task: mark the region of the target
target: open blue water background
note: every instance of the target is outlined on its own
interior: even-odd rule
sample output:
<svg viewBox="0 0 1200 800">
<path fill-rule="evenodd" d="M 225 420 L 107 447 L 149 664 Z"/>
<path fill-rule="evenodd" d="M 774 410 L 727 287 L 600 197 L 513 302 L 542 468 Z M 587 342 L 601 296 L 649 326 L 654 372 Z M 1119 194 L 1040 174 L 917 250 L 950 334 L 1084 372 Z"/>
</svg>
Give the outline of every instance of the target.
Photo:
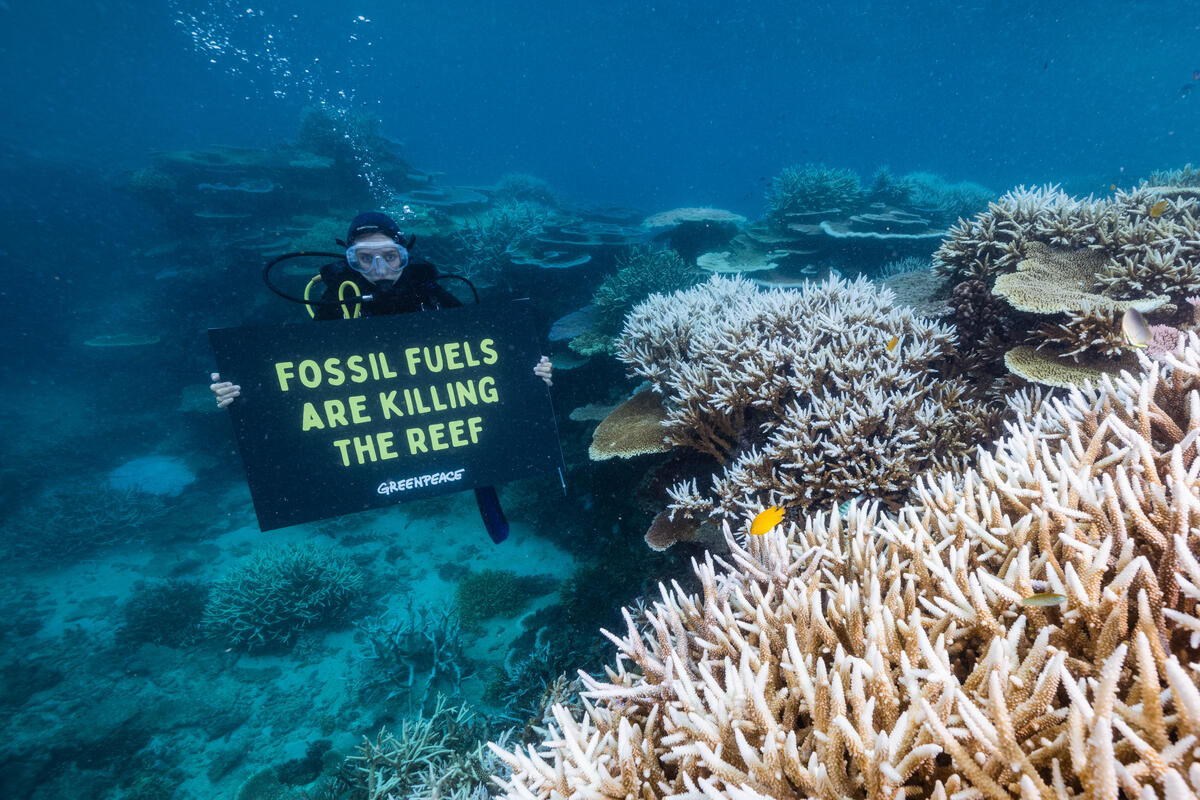
<svg viewBox="0 0 1200 800">
<path fill-rule="evenodd" d="M 899 172 L 925 169 L 1002 188 L 1021 182 L 1112 180 L 1194 158 L 1200 96 L 1179 94 L 1200 66 L 1200 9 L 1186 1 L 1050 3 L 991 0 L 965 2 L 614 2 L 573 4 L 536 2 L 176 3 L 11 2 L 2 15 L 3 114 L 0 137 L 35 148 L 40 154 L 107 167 L 140 163 L 148 150 L 213 144 L 266 144 L 292 132 L 298 109 L 312 98 L 344 99 L 378 114 L 388 132 L 405 143 L 412 162 L 446 171 L 453 182 L 483 182 L 512 169 L 538 174 L 572 195 L 651 208 L 705 202 L 750 212 L 761 206 L 761 181 L 792 162 L 823 161 L 868 173 L 884 163 Z M 220 49 L 193 47 L 193 33 Z"/>
</svg>

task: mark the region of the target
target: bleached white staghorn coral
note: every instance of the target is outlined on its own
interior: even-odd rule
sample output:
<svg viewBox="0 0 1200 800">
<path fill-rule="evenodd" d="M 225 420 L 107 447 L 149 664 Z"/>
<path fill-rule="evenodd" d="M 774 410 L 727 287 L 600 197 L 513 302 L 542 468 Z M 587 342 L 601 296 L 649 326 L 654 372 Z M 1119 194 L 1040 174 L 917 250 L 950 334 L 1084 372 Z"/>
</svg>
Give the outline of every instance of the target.
<svg viewBox="0 0 1200 800">
<path fill-rule="evenodd" d="M 934 270 L 959 283 L 955 291 L 956 318 L 969 347 L 977 340 L 997 363 L 994 342 L 971 323 L 973 306 L 978 306 L 979 287 L 985 285 L 1006 302 L 992 308 L 1006 309 L 998 329 L 1003 333 L 1005 367 L 1020 378 L 1060 387 L 1128 369 L 1135 360 L 1121 337 L 1120 314 L 1132 302 L 1143 312 L 1154 311 L 1152 322 L 1178 327 L 1189 325 L 1183 301 L 1200 289 L 1200 190 L 1190 187 L 1145 185 L 1129 190 L 1117 190 L 1107 197 L 1072 198 L 1053 186 L 1031 191 L 1020 186 L 990 205 L 986 212 L 954 225 L 934 257 Z M 1028 317 L 1028 313 L 1046 315 L 1042 323 Z"/>
<path fill-rule="evenodd" d="M 514 771 L 502 784 L 509 798 L 947 798 L 1117 798 L 1191 798 L 1200 790 L 1200 617 L 1200 339 L 1193 335 L 1181 354 L 1168 356 L 1169 370 L 1144 360 L 1145 371 L 1058 399 L 1023 398 L 1008 436 L 963 473 L 921 481 L 917 500 L 892 519 L 854 505 L 845 519 L 818 514 L 757 538 L 725 529 L 732 556 L 694 564 L 703 592 L 690 596 L 674 583 L 646 615 L 651 630 L 640 632 L 628 616 L 625 636 L 609 634 L 619 651 L 604 680 L 585 679 L 586 712 L 578 719 L 557 708 L 556 724 L 543 746 L 497 753 Z M 1038 591 L 1062 594 L 1066 601 L 1043 608 L 1021 602 Z"/>
<path fill-rule="evenodd" d="M 1012 272 L 1027 254 L 1028 243 L 1039 242 L 1066 250 L 1087 250 L 1104 256 L 1108 263 L 1096 276 L 1096 290 L 1117 300 L 1164 293 L 1178 299 L 1200 287 L 1200 225 L 1197 218 L 1200 202 L 1190 190 L 1146 185 L 1127 191 L 1118 189 L 1109 197 L 1076 199 L 1052 185 L 1028 190 L 1022 186 L 1008 192 L 971 220 L 961 220 L 953 226 L 934 257 L 934 269 L 957 280 L 974 277 L 990 281 L 1002 273 Z M 1168 204 L 1154 217 L 1150 210 L 1162 199 Z"/>
<path fill-rule="evenodd" d="M 708 454 L 724 466 L 707 500 L 698 496 L 695 484 L 676 486 L 673 508 L 692 514 L 708 508 L 730 520 L 766 503 L 799 509 L 870 492 L 891 500 L 901 497 L 922 470 L 965 454 L 986 429 L 989 415 L 966 395 L 965 383 L 936 377 L 936 362 L 950 355 L 954 340 L 948 329 L 894 304 L 894 294 L 863 279 L 849 281 L 833 278 L 795 290 L 760 291 L 748 280 L 716 276 L 703 285 L 669 295 L 653 295 L 630 314 L 618 344 L 618 354 L 633 375 L 646 379 L 664 401 L 666 441 Z"/>
</svg>

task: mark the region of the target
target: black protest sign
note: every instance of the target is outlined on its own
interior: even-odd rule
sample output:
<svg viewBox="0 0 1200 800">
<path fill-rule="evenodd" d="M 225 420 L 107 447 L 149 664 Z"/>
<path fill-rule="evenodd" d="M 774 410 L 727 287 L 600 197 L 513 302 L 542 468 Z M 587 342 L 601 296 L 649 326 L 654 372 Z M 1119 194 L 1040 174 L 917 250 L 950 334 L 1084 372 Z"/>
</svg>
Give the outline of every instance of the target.
<svg viewBox="0 0 1200 800">
<path fill-rule="evenodd" d="M 263 531 L 419 498 L 494 484 L 563 467 L 549 393 L 532 369 L 540 357 L 529 301 L 519 300 L 384 317 L 210 330 L 210 336 L 221 377 L 242 386 L 241 396 L 229 407 L 260 527 Z"/>
</svg>

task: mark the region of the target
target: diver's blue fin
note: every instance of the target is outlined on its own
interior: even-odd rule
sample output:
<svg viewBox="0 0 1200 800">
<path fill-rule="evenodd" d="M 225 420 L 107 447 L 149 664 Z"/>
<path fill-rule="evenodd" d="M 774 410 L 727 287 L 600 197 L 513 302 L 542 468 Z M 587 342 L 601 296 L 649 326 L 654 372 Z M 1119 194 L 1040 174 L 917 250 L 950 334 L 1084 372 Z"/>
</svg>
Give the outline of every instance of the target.
<svg viewBox="0 0 1200 800">
<path fill-rule="evenodd" d="M 509 532 L 509 526 L 502 510 L 495 488 L 491 486 L 483 486 L 474 490 L 481 517 L 493 542 L 499 544 L 507 539 Z"/>
</svg>

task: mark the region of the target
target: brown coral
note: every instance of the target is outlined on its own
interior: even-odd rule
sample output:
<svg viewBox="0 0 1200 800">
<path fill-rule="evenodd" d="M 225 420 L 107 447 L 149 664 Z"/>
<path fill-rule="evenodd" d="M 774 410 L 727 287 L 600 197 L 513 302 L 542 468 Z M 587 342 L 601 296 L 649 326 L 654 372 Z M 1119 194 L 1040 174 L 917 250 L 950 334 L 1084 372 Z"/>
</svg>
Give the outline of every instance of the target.
<svg viewBox="0 0 1200 800">
<path fill-rule="evenodd" d="M 669 443 L 709 455 L 723 465 L 709 498 L 677 485 L 671 507 L 733 519 L 763 503 L 803 508 L 872 491 L 898 501 L 919 471 L 966 454 L 991 423 L 990 412 L 970 397 L 964 381 L 938 377 L 935 363 L 949 355 L 954 340 L 946 328 L 893 305 L 893 294 L 862 279 L 852 282 L 833 279 L 801 289 L 760 292 L 749 281 L 716 276 L 707 283 L 669 296 L 654 295 L 630 314 L 617 351 L 634 376 L 647 380 L 667 409 L 663 430 Z"/>
<path fill-rule="evenodd" d="M 1123 369 L 1134 369 L 1138 361 L 1133 354 L 1126 352 L 1118 361 L 1085 353 L 1070 355 L 1062 348 L 1046 346 L 1037 347 L 1022 345 L 1009 350 L 1004 357 L 1005 366 L 1014 374 L 1027 381 L 1053 387 L 1068 388 L 1088 382 L 1096 383 L 1105 375 L 1118 373 Z"/>
<path fill-rule="evenodd" d="M 1194 797 L 1200 787 L 1200 690 L 1196 673 L 1200 638 L 1200 508 L 1196 441 L 1200 431 L 1200 340 L 1194 336 L 1168 376 L 1158 368 L 1049 403 L 1025 402 L 1018 425 L 969 471 L 921 482 L 918 501 L 892 519 L 853 505 L 845 519 L 818 515 L 759 537 L 736 537 L 726 528 L 732 557 L 694 565 L 703 590 L 697 596 L 664 586 L 641 631 L 628 614 L 624 635 L 607 634 L 620 653 L 604 679 L 585 677 L 584 713 L 576 718 L 559 706 L 544 745 L 521 752 L 492 748 L 512 768 L 506 798 L 824 798 L 971 797 L 991 800 Z M 1037 608 L 1022 599 L 1047 590 L 1064 596 L 1063 604 Z"/>
<path fill-rule="evenodd" d="M 671 446 L 666 440 L 663 425 L 665 414 L 658 396 L 652 391 L 642 390 L 610 412 L 595 429 L 589 451 L 590 460 L 599 461 L 616 457 L 627 458 L 670 450 Z"/>
<path fill-rule="evenodd" d="M 958 283 L 954 288 L 951 301 L 954 323 L 957 329 L 959 341 L 964 348 L 979 351 L 989 361 L 999 359 L 1010 344 L 1011 329 L 1010 325 L 1012 310 L 1003 299 L 993 294 L 985 282 L 978 279 L 970 279 Z"/>
<path fill-rule="evenodd" d="M 1032 243 L 1050 246 L 1063 251 L 1087 251 L 1097 259 L 1096 269 L 1084 278 L 1090 283 L 1088 290 L 1114 300 L 1141 299 L 1149 295 L 1168 295 L 1176 304 L 1187 294 L 1200 289 L 1200 226 L 1196 215 L 1200 201 L 1185 190 L 1144 186 L 1131 191 L 1118 191 L 1108 198 L 1078 200 L 1053 187 L 1014 189 L 989 206 L 988 211 L 953 227 L 934 257 L 935 269 L 960 279 L 970 277 L 992 281 L 1017 269 L 1018 262 L 1030 256 Z M 1152 205 L 1168 197 L 1168 209 L 1156 217 L 1149 214 Z"/>
<path fill-rule="evenodd" d="M 1189 189 L 1143 186 L 1131 191 L 1118 191 L 1108 198 L 1078 200 L 1053 187 L 1029 190 L 1021 187 L 1008 193 L 971 221 L 960 221 L 935 256 L 935 269 L 949 275 L 962 276 L 992 284 L 995 293 L 1007 299 L 1015 311 L 1054 316 L 1041 324 L 1022 325 L 1020 319 L 1007 320 L 1015 342 L 1048 349 L 1034 359 L 1025 350 L 1006 357 L 1006 361 L 1027 365 L 1024 375 L 1052 375 L 1052 380 L 1063 381 L 1079 371 L 1068 366 L 1059 368 L 1047 362 L 1049 351 L 1087 367 L 1084 372 L 1111 372 L 1120 368 L 1119 358 L 1124 350 L 1117 316 L 1128 308 L 1160 311 L 1160 321 L 1170 321 L 1184 299 L 1200 286 L 1200 225 L 1195 214 L 1200 202 Z M 1166 210 L 1151 208 L 1165 200 Z"/>
</svg>

